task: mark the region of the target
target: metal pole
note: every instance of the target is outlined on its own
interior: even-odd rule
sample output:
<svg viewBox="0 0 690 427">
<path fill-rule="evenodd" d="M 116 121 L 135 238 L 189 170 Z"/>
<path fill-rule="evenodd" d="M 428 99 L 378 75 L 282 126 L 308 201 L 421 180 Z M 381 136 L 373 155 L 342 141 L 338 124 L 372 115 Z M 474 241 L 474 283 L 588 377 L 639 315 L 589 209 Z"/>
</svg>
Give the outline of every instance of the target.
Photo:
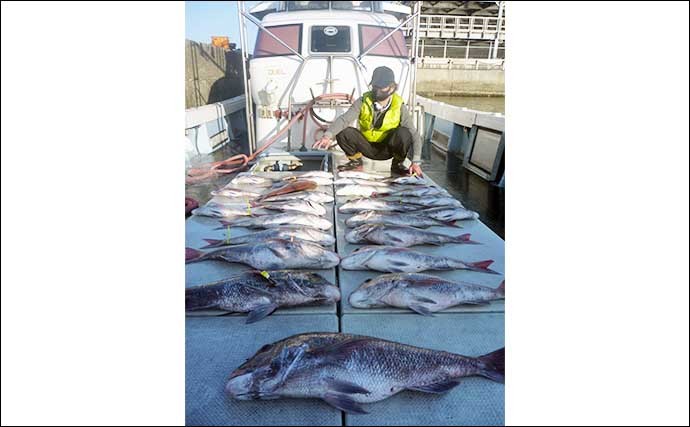
<svg viewBox="0 0 690 427">
<path fill-rule="evenodd" d="M 501 23 L 503 15 L 504 1 L 499 1 L 499 10 L 498 17 L 496 34 L 495 39 L 493 55 L 493 59 L 496 59 L 497 57 L 499 41 L 499 37 L 501 29 Z"/>
<path fill-rule="evenodd" d="M 251 89 L 249 80 L 247 77 L 247 60 L 248 60 L 246 35 L 243 30 L 245 27 L 243 16 L 244 2 L 240 1 L 238 6 L 238 15 L 240 27 L 240 43 L 242 51 L 242 61 L 243 79 L 245 94 L 245 112 L 248 136 L 249 150 L 249 154 L 251 155 L 255 149 L 255 131 L 254 126 Z"/>
<path fill-rule="evenodd" d="M 465 58 L 467 60 L 469 57 L 470 44 L 470 40 L 467 41 L 467 42 Z"/>
<path fill-rule="evenodd" d="M 447 56 L 447 40 L 444 40 L 443 59 L 444 57 L 444 60 Z"/>
<path fill-rule="evenodd" d="M 421 2 L 415 2 L 415 10 L 413 16 L 415 17 L 414 22 L 415 45 L 414 48 L 414 63 L 412 64 L 413 74 L 410 101 L 410 105 L 413 110 L 416 106 L 416 93 L 417 81 L 416 77 L 417 71 L 417 61 L 419 38 L 419 31 L 421 15 Z"/>
<path fill-rule="evenodd" d="M 492 55 L 493 45 L 494 47 L 494 42 L 492 41 L 490 41 L 490 45 L 488 54 L 487 59 L 491 59 Z"/>
<path fill-rule="evenodd" d="M 421 42 L 421 55 L 419 56 L 424 57 L 425 41 L 425 39 L 422 39 Z"/>
</svg>

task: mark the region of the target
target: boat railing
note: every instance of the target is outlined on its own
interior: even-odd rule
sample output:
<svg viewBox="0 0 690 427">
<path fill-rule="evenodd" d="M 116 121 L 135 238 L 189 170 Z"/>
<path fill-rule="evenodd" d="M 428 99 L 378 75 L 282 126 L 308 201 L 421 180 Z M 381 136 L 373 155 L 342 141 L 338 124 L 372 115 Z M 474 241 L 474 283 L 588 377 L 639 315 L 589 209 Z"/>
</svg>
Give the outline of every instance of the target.
<svg viewBox="0 0 690 427">
<path fill-rule="evenodd" d="M 218 102 L 194 108 L 187 109 L 185 113 L 185 134 L 195 148 L 196 154 L 202 154 L 211 152 L 223 145 L 226 141 L 239 139 L 239 135 L 245 127 L 245 94 Z"/>
</svg>

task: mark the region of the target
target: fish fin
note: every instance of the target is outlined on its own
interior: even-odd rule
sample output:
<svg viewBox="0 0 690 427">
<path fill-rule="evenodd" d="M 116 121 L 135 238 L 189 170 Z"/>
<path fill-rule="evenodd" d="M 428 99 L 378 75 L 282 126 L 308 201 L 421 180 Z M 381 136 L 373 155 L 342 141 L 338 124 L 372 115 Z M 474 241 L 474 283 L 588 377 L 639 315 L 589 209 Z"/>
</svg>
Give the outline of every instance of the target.
<svg viewBox="0 0 690 427">
<path fill-rule="evenodd" d="M 490 304 L 490 301 L 464 301 L 460 304 L 469 305 L 486 305 Z"/>
<path fill-rule="evenodd" d="M 429 309 L 425 307 L 420 304 L 411 304 L 410 303 L 409 308 L 417 313 L 422 315 L 425 316 L 433 317 L 432 313 Z"/>
<path fill-rule="evenodd" d="M 333 392 L 345 394 L 370 394 L 371 392 L 365 388 L 359 386 L 351 382 L 340 380 L 331 377 L 327 379 L 327 385 L 329 389 Z"/>
<path fill-rule="evenodd" d="M 279 306 L 274 303 L 270 303 L 258 306 L 253 310 L 249 314 L 245 323 L 248 324 L 254 323 L 264 318 L 272 313 Z"/>
<path fill-rule="evenodd" d="M 421 303 L 436 304 L 437 302 L 431 299 L 425 297 L 417 296 L 415 298 L 417 301 Z"/>
<path fill-rule="evenodd" d="M 481 243 L 471 240 L 471 234 L 469 233 L 465 233 L 454 238 L 454 241 L 458 243 L 473 244 L 479 244 Z"/>
<path fill-rule="evenodd" d="M 495 295 L 498 297 L 505 297 L 505 280 L 503 280 L 499 286 L 495 291 Z"/>
<path fill-rule="evenodd" d="M 460 380 L 450 380 L 448 381 L 440 382 L 421 386 L 407 387 L 407 389 L 426 393 L 441 394 L 446 392 L 450 390 L 460 384 Z"/>
<path fill-rule="evenodd" d="M 334 407 L 338 409 L 348 413 L 363 414 L 369 413 L 363 409 L 361 405 L 348 396 L 343 394 L 333 393 L 326 393 L 322 398 L 325 402 Z"/>
<path fill-rule="evenodd" d="M 495 351 L 479 357 L 477 358 L 482 364 L 479 373 L 479 375 L 500 383 L 504 383 L 505 379 L 505 348 L 502 348 Z"/>
<path fill-rule="evenodd" d="M 185 261 L 186 263 L 198 261 L 202 260 L 204 257 L 205 253 L 201 251 L 191 248 L 186 248 L 186 257 Z"/>
<path fill-rule="evenodd" d="M 444 225 L 457 228 L 464 228 L 459 224 L 458 224 L 456 220 L 451 220 L 453 221 L 442 221 Z"/>
<path fill-rule="evenodd" d="M 272 296 L 272 294 L 268 291 L 264 289 L 250 285 L 246 285 L 246 284 L 242 286 L 249 289 L 250 289 L 260 294 L 267 296 Z"/>
<path fill-rule="evenodd" d="M 232 226 L 232 222 L 227 221 L 223 220 L 218 221 L 221 223 L 221 227 L 218 227 L 213 230 L 223 230 L 227 228 L 228 227 Z"/>
<path fill-rule="evenodd" d="M 214 248 L 214 247 L 223 246 L 224 240 L 214 239 L 202 239 L 209 244 L 205 246 L 201 247 L 201 249 Z"/>
<path fill-rule="evenodd" d="M 370 340 L 366 337 L 362 337 L 360 338 L 354 338 L 341 341 L 328 345 L 316 348 L 311 351 L 312 354 L 323 356 L 327 355 L 330 357 L 338 358 L 347 357 L 350 353 L 353 347 L 357 347 L 360 343 Z"/>
<path fill-rule="evenodd" d="M 500 273 L 488 268 L 494 261 L 490 259 L 489 260 L 485 260 L 471 263 L 467 263 L 467 264 L 470 268 L 470 270 L 475 271 L 493 274 L 500 274 Z"/>
</svg>

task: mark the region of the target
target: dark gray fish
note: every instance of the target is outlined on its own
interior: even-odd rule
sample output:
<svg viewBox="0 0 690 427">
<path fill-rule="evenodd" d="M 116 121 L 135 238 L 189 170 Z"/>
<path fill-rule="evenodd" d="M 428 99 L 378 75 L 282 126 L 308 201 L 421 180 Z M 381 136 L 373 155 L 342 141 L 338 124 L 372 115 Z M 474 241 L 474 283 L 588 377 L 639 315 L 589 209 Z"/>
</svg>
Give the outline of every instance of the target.
<svg viewBox="0 0 690 427">
<path fill-rule="evenodd" d="M 249 313 L 246 323 L 252 323 L 265 317 L 279 307 L 291 307 L 305 305 L 325 305 L 337 302 L 340 298 L 340 293 L 338 288 L 316 273 L 293 271 L 270 271 L 266 272 L 250 271 L 236 276 L 206 285 L 187 288 L 185 292 L 185 310 L 190 313 L 207 312 L 224 313 Z"/>
<path fill-rule="evenodd" d="M 345 224 L 349 227 L 356 227 L 367 224 L 380 224 L 391 225 L 410 226 L 424 228 L 432 226 L 449 226 L 462 228 L 453 221 L 449 222 L 442 221 L 423 215 L 417 215 L 413 212 L 402 213 L 396 212 L 366 211 L 360 211 L 345 220 Z"/>
<path fill-rule="evenodd" d="M 237 245 L 251 243 L 260 243 L 270 239 L 282 239 L 286 240 L 297 239 L 315 243 L 324 246 L 330 246 L 334 244 L 336 239 L 332 234 L 315 228 L 303 226 L 299 227 L 285 226 L 283 227 L 271 228 L 246 234 L 238 235 L 226 235 L 225 239 L 203 239 L 209 244 L 202 249 L 212 248 L 231 245 Z"/>
<path fill-rule="evenodd" d="M 504 348 L 479 357 L 469 357 L 443 351 L 422 348 L 372 337 L 335 333 L 308 333 L 293 336 L 263 347 L 230 375 L 224 390 L 234 398 L 239 400 L 291 398 L 318 398 L 341 410 L 352 413 L 367 413 L 360 404 L 380 401 L 405 390 L 439 394 L 447 392 L 459 384 L 462 377 L 481 376 L 500 383 L 504 383 Z"/>
</svg>

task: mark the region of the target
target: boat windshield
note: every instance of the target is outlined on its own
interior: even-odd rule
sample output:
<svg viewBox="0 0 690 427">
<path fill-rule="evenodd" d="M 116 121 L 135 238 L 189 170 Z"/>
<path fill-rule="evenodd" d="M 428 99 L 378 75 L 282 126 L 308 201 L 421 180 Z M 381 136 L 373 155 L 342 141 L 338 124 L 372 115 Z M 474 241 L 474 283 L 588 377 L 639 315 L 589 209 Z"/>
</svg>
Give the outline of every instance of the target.
<svg viewBox="0 0 690 427">
<path fill-rule="evenodd" d="M 316 10 L 345 10 L 368 11 L 372 11 L 372 1 L 287 1 L 287 11 Z"/>
</svg>

